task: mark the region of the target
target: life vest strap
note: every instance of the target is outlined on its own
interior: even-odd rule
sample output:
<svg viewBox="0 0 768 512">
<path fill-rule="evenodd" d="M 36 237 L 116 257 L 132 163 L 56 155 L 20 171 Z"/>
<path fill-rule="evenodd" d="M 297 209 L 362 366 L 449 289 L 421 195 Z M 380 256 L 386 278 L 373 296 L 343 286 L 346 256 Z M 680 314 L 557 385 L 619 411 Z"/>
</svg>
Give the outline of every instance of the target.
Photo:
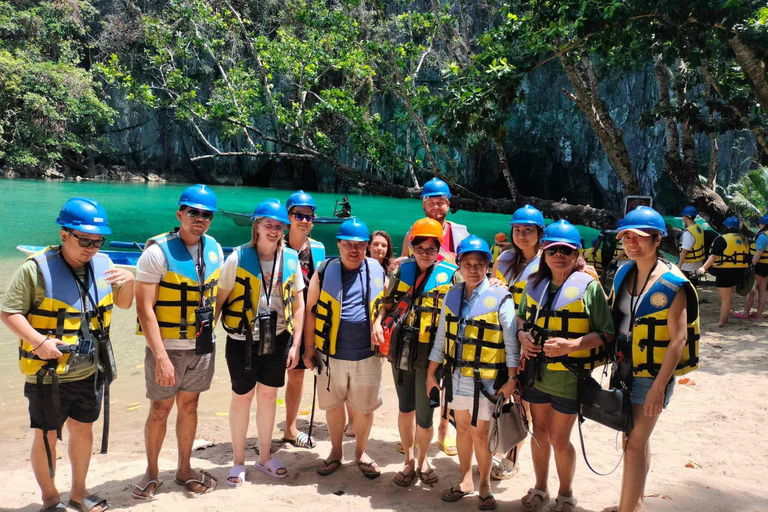
<svg viewBox="0 0 768 512">
<path fill-rule="evenodd" d="M 180 283 L 173 283 L 166 281 L 160 281 L 158 285 L 161 287 L 176 290 L 181 290 L 189 287 L 189 283 L 184 282 Z M 218 285 L 218 279 L 214 279 L 202 285 L 198 285 L 193 289 L 188 291 L 191 293 L 197 293 L 200 288 L 205 292 L 211 290 Z M 236 282 L 237 280 L 240 278 L 236 278 Z"/>
</svg>

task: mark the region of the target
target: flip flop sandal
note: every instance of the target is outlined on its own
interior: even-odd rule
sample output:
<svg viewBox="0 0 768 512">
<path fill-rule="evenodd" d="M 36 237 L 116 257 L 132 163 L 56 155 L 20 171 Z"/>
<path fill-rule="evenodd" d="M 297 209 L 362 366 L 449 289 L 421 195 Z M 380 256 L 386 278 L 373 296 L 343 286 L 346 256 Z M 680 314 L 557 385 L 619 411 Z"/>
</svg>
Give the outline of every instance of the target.
<svg viewBox="0 0 768 512">
<path fill-rule="evenodd" d="M 734 318 L 741 319 L 748 319 L 750 315 L 746 315 L 740 312 L 737 312 L 733 314 Z"/>
<path fill-rule="evenodd" d="M 262 465 L 257 461 L 254 465 L 255 469 L 267 475 L 275 478 L 282 479 L 287 476 L 287 470 L 281 463 L 277 457 L 272 457 L 266 464 Z M 283 472 L 279 473 L 282 468 Z"/>
<path fill-rule="evenodd" d="M 526 496 L 521 499 L 521 503 L 522 509 L 526 512 L 537 512 L 541 510 L 550 500 L 550 496 L 548 492 L 540 490 L 535 488 L 530 488 Z M 526 505 L 526 503 L 530 503 L 536 496 L 540 497 L 541 501 L 535 506 Z"/>
<path fill-rule="evenodd" d="M 558 495 L 555 501 L 555 506 L 553 509 L 554 512 L 563 512 L 563 507 L 567 504 L 571 506 L 571 510 L 575 510 L 578 501 L 571 496 Z"/>
<path fill-rule="evenodd" d="M 441 448 L 446 455 L 452 456 L 456 456 L 457 454 L 456 442 L 454 438 L 450 438 L 446 437 L 442 441 L 438 441 Z"/>
<path fill-rule="evenodd" d="M 314 440 L 310 438 L 307 434 L 303 432 L 299 432 L 295 439 L 283 438 L 283 442 L 290 444 L 295 447 L 302 448 L 314 448 Z"/>
<path fill-rule="evenodd" d="M 358 461 L 357 464 L 360 470 L 366 478 L 370 479 L 374 479 L 378 478 L 381 474 L 380 470 L 376 464 L 375 460 L 370 460 L 372 461 L 366 463 L 364 462 Z M 369 468 L 367 470 L 363 468 Z"/>
<path fill-rule="evenodd" d="M 159 488 L 164 484 L 162 480 L 150 479 L 143 487 L 139 484 L 134 484 L 134 489 L 131 494 L 134 499 L 144 500 L 148 500 L 152 499 Z M 148 495 L 144 495 L 143 493 L 147 492 L 147 488 L 152 484 L 156 485 L 149 493 Z"/>
<path fill-rule="evenodd" d="M 40 510 L 40 512 L 67 512 L 67 510 L 63 502 L 59 502 L 50 505 L 47 507 Z"/>
<path fill-rule="evenodd" d="M 245 481 L 247 473 L 247 469 L 245 465 L 234 465 L 231 469 L 228 476 L 227 480 L 227 484 L 232 487 L 240 487 Z M 237 478 L 241 481 L 237 482 L 233 482 L 232 480 L 229 480 L 233 478 Z"/>
<path fill-rule="evenodd" d="M 474 494 L 474 491 L 465 492 L 455 488 L 451 487 L 450 489 L 444 492 L 441 497 L 442 501 L 451 503 L 456 502 L 465 497 Z"/>
<path fill-rule="evenodd" d="M 342 465 L 341 461 L 337 459 L 332 460 L 324 462 L 324 465 L 317 469 L 317 473 L 322 476 L 327 476 L 332 474 L 338 470 Z"/>
<path fill-rule="evenodd" d="M 77 502 L 71 499 L 69 500 L 68 505 L 82 512 L 91 512 L 94 508 L 99 507 L 103 507 L 103 510 L 107 510 L 109 507 L 107 500 L 105 498 L 101 498 L 96 495 L 92 495 L 85 498 L 80 502 Z"/>
<path fill-rule="evenodd" d="M 400 470 L 394 478 L 393 477 L 393 482 L 400 487 L 407 488 L 413 483 L 417 476 L 415 471 L 407 474 Z M 401 476 L 403 480 L 397 480 L 397 475 Z"/>
<path fill-rule="evenodd" d="M 212 477 L 208 472 L 201 470 L 199 479 L 193 478 L 182 481 L 177 478 L 174 478 L 174 482 L 179 485 L 183 486 L 190 492 L 196 495 L 202 495 L 213 491 L 216 487 L 217 480 Z M 203 487 L 203 490 L 196 490 L 190 485 L 196 483 Z"/>
<path fill-rule="evenodd" d="M 497 507 L 497 503 L 492 493 L 491 495 L 484 497 L 479 496 L 479 500 L 478 509 L 481 510 L 495 510 Z"/>
<path fill-rule="evenodd" d="M 402 442 L 398 442 L 396 448 L 397 451 L 402 454 L 405 454 L 405 450 Z M 417 443 L 414 443 L 413 446 L 414 450 L 418 448 L 418 447 Z"/>
<path fill-rule="evenodd" d="M 435 472 L 433 468 L 430 467 L 427 471 L 422 471 L 419 469 L 416 470 L 416 474 L 421 481 L 425 484 L 432 486 L 436 484 L 439 480 L 439 478 Z"/>
</svg>

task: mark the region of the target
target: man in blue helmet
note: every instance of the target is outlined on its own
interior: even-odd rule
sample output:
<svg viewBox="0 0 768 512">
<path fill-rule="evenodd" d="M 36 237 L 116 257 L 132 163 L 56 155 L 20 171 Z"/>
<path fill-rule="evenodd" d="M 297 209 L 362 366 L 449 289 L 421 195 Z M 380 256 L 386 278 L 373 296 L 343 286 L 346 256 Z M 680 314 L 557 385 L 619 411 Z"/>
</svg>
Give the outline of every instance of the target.
<svg viewBox="0 0 768 512">
<path fill-rule="evenodd" d="M 355 435 L 355 461 L 366 478 L 373 479 L 380 476 L 380 469 L 367 453 L 367 444 L 375 410 L 382 406 L 382 359 L 375 355 L 371 327 L 377 315 L 383 297 L 384 283 L 384 270 L 376 260 L 365 256 L 370 238 L 367 226 L 356 218 L 341 223 L 337 237 L 337 246 L 341 257 L 324 260 L 311 279 L 307 298 L 304 337 L 305 346 L 304 363 L 310 371 L 321 365 L 317 381 L 318 406 L 325 411 L 332 447 L 331 452 L 317 471 L 323 477 L 338 471 L 344 457 L 342 444 L 346 422 L 345 402 L 352 406 Z"/>
<path fill-rule="evenodd" d="M 31 460 L 35 477 L 41 489 L 44 512 L 66 512 L 54 480 L 57 441 L 65 421 L 69 435 L 69 455 L 72 468 L 72 480 L 69 505 L 79 510 L 98 512 L 108 509 L 107 500 L 90 494 L 86 487 L 86 478 L 93 447 L 92 425 L 100 415 L 102 395 L 113 377 L 114 361 L 108 339 L 113 304 L 127 310 L 133 303 L 133 274 L 125 269 L 115 269 L 108 256 L 96 251 L 106 242 L 104 236 L 111 233 L 104 208 L 93 199 L 73 198 L 64 205 L 57 220 L 60 227 L 60 245 L 47 247 L 31 257 L 13 274 L 0 308 L 2 321 L 19 339 L 19 365 L 26 378 L 24 393 L 29 402 L 30 426 L 34 431 Z M 102 451 L 107 449 L 103 438 Z"/>
<path fill-rule="evenodd" d="M 438 259 L 445 259 L 453 263 L 456 257 L 456 249 L 461 241 L 469 236 L 466 226 L 446 220 L 447 215 L 450 209 L 450 200 L 451 194 L 448 185 L 443 181 L 437 178 L 433 178 L 422 186 L 421 198 L 425 216 L 437 221 L 443 226 L 444 234 Z M 412 246 L 410 242 L 410 230 L 404 237 L 403 244 L 402 257 L 412 256 Z"/>
<path fill-rule="evenodd" d="M 206 185 L 193 185 L 184 190 L 178 202 L 176 217 L 180 224 L 175 230 L 149 239 L 137 264 L 136 306 L 138 319 L 137 334 L 143 334 L 146 340 L 145 367 L 146 396 L 151 402 L 145 429 L 145 440 L 148 466 L 145 474 L 131 493 L 138 499 L 150 499 L 160 485 L 158 459 L 165 435 L 167 420 L 175 402 L 178 414 L 176 426 L 178 445 L 178 466 L 174 480 L 193 493 L 201 494 L 214 490 L 216 482 L 206 471 L 196 472 L 191 468 L 190 459 L 197 423 L 198 394 L 209 389 L 214 371 L 215 354 L 212 330 L 218 281 L 223 260 L 222 247 L 207 233 L 217 208 L 216 195 Z"/>
<path fill-rule="evenodd" d="M 691 206 L 687 206 L 682 211 L 682 220 L 684 224 L 684 229 L 680 241 L 680 254 L 678 266 L 694 285 L 698 284 L 699 277 L 696 271 L 704 264 L 705 258 L 705 241 L 704 232 L 700 226 L 694 222 L 698 213 L 695 207 Z"/>
</svg>

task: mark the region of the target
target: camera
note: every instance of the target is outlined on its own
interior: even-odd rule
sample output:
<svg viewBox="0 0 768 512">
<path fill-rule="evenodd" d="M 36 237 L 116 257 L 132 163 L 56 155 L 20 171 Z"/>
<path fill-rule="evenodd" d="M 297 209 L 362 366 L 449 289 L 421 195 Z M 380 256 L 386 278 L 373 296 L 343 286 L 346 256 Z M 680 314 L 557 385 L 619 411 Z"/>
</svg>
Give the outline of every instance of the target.
<svg viewBox="0 0 768 512">
<path fill-rule="evenodd" d="M 401 371 L 412 372 L 414 369 L 414 363 L 416 355 L 419 332 L 419 328 L 403 325 L 399 329 L 398 337 L 396 363 L 396 368 Z"/>
<path fill-rule="evenodd" d="M 195 346 L 195 354 L 200 355 L 208 354 L 213 352 L 214 341 L 213 338 L 213 332 L 214 310 L 210 305 L 195 308 L 196 343 Z"/>
<path fill-rule="evenodd" d="M 261 356 L 274 354 L 276 350 L 276 345 L 277 311 L 270 310 L 259 313 L 257 318 L 259 331 L 259 339 L 257 347 L 257 355 Z"/>
</svg>

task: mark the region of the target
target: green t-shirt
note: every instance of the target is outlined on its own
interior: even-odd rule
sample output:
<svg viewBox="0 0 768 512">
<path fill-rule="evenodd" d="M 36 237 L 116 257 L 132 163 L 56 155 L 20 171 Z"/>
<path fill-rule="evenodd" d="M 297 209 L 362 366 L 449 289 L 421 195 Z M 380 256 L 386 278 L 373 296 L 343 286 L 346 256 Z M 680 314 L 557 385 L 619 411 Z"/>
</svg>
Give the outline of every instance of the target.
<svg viewBox="0 0 768 512">
<path fill-rule="evenodd" d="M 590 331 L 611 334 L 615 333 L 612 314 L 600 284 L 596 281 L 592 281 L 587 287 L 583 298 L 589 320 Z M 566 371 L 548 370 L 546 363 L 539 363 L 539 369 L 541 380 L 536 380 L 534 384 L 535 389 L 561 398 L 578 399 L 578 378 L 572 371 Z M 521 297 L 517 312 L 519 318 L 525 319 L 525 312 L 527 305 L 527 294 L 525 290 Z M 560 288 L 550 284 L 549 294 L 554 295 Z"/>
<path fill-rule="evenodd" d="M 44 277 L 38 266 L 34 260 L 28 259 L 13 274 L 5 294 L 0 305 L 0 310 L 7 313 L 15 314 L 20 313 L 25 315 L 39 307 L 45 297 Z M 59 382 L 72 382 L 82 380 L 91 376 L 94 372 L 93 356 L 79 356 L 70 356 L 70 368 L 68 373 L 59 376 Z M 86 266 L 74 269 L 79 278 L 85 279 Z M 25 381 L 36 384 L 36 375 L 27 375 Z M 50 377 L 46 377 L 45 383 L 50 383 Z M 112 263 L 109 268 L 113 268 Z"/>
</svg>

